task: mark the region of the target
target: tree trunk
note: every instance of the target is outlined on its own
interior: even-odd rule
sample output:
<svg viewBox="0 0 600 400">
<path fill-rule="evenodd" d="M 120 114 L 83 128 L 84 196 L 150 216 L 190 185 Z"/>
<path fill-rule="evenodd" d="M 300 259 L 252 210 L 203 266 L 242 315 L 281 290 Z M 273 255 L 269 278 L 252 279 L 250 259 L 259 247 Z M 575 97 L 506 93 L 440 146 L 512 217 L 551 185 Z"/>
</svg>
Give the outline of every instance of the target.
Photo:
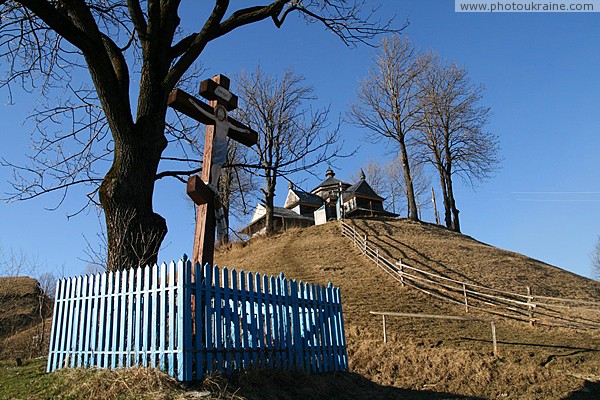
<svg viewBox="0 0 600 400">
<path fill-rule="evenodd" d="M 456 232 L 461 232 L 460 228 L 459 215 L 459 211 L 456 207 L 456 204 L 453 193 L 453 187 L 451 175 L 447 174 L 446 181 L 448 192 L 448 204 L 452 213 L 452 219 L 450 228 Z"/>
<path fill-rule="evenodd" d="M 417 207 L 415 198 L 413 182 L 412 181 L 412 177 L 408 160 L 408 155 L 406 147 L 404 140 L 399 141 L 401 152 L 401 160 L 405 182 L 406 193 L 407 197 L 408 209 L 408 217 L 410 220 L 417 221 L 419 220 Z"/>
<path fill-rule="evenodd" d="M 275 233 L 274 220 L 274 202 L 276 183 L 276 176 L 271 176 L 268 172 L 266 179 L 266 191 L 264 191 L 265 199 L 265 209 L 266 207 L 265 223 L 266 235 L 269 236 L 273 235 Z"/>
<path fill-rule="evenodd" d="M 448 191 L 444 171 L 442 166 L 438 166 L 438 171 L 440 179 L 440 183 L 442 192 L 444 209 L 444 218 L 445 224 L 447 228 L 452 229 L 452 219 L 450 203 L 448 195 Z"/>
<path fill-rule="evenodd" d="M 166 98 L 162 109 L 160 99 L 155 99 L 155 104 L 159 104 L 152 112 L 140 118 L 128 135 L 115 135 L 115 148 L 113 164 L 101 184 L 99 194 L 101 204 L 105 213 L 108 243 L 107 271 L 119 270 L 157 263 L 158 250 L 168 230 L 165 219 L 153 211 L 152 203 L 155 177 L 162 152 L 166 147 L 167 141 L 164 135 L 164 116 L 166 112 Z"/>
</svg>

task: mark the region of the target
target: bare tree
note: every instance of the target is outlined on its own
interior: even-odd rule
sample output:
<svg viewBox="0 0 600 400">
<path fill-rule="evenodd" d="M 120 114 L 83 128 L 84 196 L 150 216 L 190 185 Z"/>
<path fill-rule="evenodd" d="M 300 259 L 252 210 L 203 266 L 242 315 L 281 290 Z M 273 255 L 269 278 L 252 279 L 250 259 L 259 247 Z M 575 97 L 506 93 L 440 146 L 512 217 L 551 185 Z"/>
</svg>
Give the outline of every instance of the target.
<svg viewBox="0 0 600 400">
<path fill-rule="evenodd" d="M 418 220 L 418 210 L 414 190 L 408 147 L 408 140 L 417 128 L 419 121 L 418 96 L 418 79 L 426 64 L 407 38 L 401 38 L 398 34 L 382 41 L 368 76 L 361 82 L 357 92 L 357 102 L 351 105 L 349 113 L 350 120 L 356 125 L 366 129 L 368 137 L 373 142 L 384 140 L 397 145 L 406 189 L 408 204 L 408 217 L 413 220 Z"/>
<path fill-rule="evenodd" d="M 498 155 L 499 147 L 496 135 L 485 131 L 485 126 L 488 122 L 490 109 L 479 105 L 483 95 L 483 87 L 471 84 L 466 70 L 454 64 L 446 65 L 440 61 L 439 57 L 433 57 L 427 64 L 425 72 L 420 75 L 419 84 L 419 94 L 421 123 L 419 127 L 420 134 L 416 136 L 415 141 L 420 149 L 417 157 L 422 161 L 430 163 L 438 171 L 444 202 L 446 227 L 460 233 L 459 211 L 456 205 L 453 180 L 455 173 L 472 184 L 489 178 L 498 166 L 499 162 Z"/>
<path fill-rule="evenodd" d="M 238 78 L 238 92 L 241 100 L 240 119 L 258 132 L 258 144 L 250 149 L 254 153 L 248 166 L 255 174 L 264 180 L 262 191 L 266 213 L 265 219 L 267 235 L 273 234 L 273 216 L 275 189 L 279 178 L 288 176 L 300 171 L 305 171 L 338 157 L 345 157 L 341 153 L 341 146 L 338 142 L 339 125 L 331 129 L 328 122 L 329 108 L 312 110 L 307 105 L 315 99 L 312 88 L 304 85 L 304 77 L 288 69 L 281 78 L 267 74 L 258 69 L 252 74 L 243 73 Z"/>
<path fill-rule="evenodd" d="M 251 211 L 250 206 L 252 202 L 256 197 L 256 188 L 254 176 L 248 169 L 241 166 L 248 164 L 247 155 L 249 148 L 233 140 L 229 140 L 228 147 L 227 160 L 219 180 L 219 190 L 221 201 L 225 211 L 225 216 L 228 233 L 230 229 L 230 216 L 232 212 L 236 215 L 247 216 Z M 226 233 L 223 243 L 229 243 L 229 234 Z"/>
<path fill-rule="evenodd" d="M 37 114 L 41 120 L 50 121 L 66 117 L 72 124 L 72 130 L 41 137 L 30 164 L 16 169 L 14 198 L 23 199 L 50 192 L 66 193 L 73 185 L 90 185 L 89 197 L 95 200 L 96 194 L 105 214 L 108 244 L 108 270 L 127 268 L 140 263 L 153 263 L 167 231 L 166 220 L 152 210 L 155 180 L 165 176 L 181 177 L 195 172 L 189 163 L 185 170 L 158 172 L 164 160 L 190 162 L 190 157 L 165 154 L 171 139 L 167 134 L 169 126 L 166 122 L 168 94 L 194 66 L 209 43 L 246 25 L 271 20 L 278 29 L 294 13 L 303 16 L 308 23 L 320 23 L 349 45 L 368 42 L 378 34 L 393 31 L 390 21 L 379 22 L 371 5 L 361 0 L 272 0 L 266 4 L 236 8 L 227 0 L 216 0 L 207 16 L 195 18 L 193 27 L 182 27 L 179 16 L 181 0 L 108 0 L 102 1 L 0 0 L 0 58 L 3 69 L 0 84 L 11 93 L 15 85 L 47 95 L 60 92 L 59 98 L 68 98 Z M 89 78 L 79 82 L 77 70 L 88 70 Z M 54 152 L 56 157 L 44 157 L 47 152 Z"/>
<path fill-rule="evenodd" d="M 600 236 L 599 236 L 596 242 L 596 244 L 594 249 L 590 255 L 591 260 L 592 264 L 592 270 L 593 274 L 597 280 L 600 280 Z"/>
<path fill-rule="evenodd" d="M 355 183 L 361 179 L 361 175 L 364 173 L 365 179 L 374 191 L 379 195 L 383 197 L 387 196 L 389 188 L 387 172 L 385 166 L 373 160 L 367 160 L 367 161 L 360 169 L 360 170 L 350 176 L 350 182 Z"/>
</svg>

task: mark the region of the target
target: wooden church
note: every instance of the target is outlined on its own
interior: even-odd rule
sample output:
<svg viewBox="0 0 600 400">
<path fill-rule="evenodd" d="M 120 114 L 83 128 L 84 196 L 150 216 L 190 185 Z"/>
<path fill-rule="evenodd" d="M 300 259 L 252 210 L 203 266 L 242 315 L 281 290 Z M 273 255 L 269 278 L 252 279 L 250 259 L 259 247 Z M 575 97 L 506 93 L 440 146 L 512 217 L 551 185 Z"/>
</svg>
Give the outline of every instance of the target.
<svg viewBox="0 0 600 400">
<path fill-rule="evenodd" d="M 288 193 L 283 207 L 274 207 L 274 217 L 275 231 L 279 231 L 294 227 L 305 227 L 313 225 L 319 225 L 331 220 L 346 218 L 374 216 L 383 216 L 394 217 L 398 215 L 386 211 L 383 206 L 384 198 L 378 195 L 367 182 L 364 174 L 361 170 L 360 181 L 352 185 L 336 178 L 332 169 L 328 168 L 326 172 L 326 179 L 308 193 L 296 187 L 290 183 Z M 258 204 L 249 224 L 241 232 L 251 236 L 265 233 L 265 217 L 266 211 L 264 206 Z"/>
</svg>

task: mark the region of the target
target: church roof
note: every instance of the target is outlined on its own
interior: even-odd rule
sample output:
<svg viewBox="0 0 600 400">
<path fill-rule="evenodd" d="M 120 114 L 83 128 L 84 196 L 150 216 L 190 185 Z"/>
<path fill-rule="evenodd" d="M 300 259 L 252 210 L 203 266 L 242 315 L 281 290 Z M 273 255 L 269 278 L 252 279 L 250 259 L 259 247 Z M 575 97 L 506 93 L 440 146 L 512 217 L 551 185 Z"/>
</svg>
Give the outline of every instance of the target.
<svg viewBox="0 0 600 400">
<path fill-rule="evenodd" d="M 326 179 L 317 186 L 310 192 L 314 192 L 321 188 L 326 187 L 339 187 L 340 183 L 342 184 L 343 189 L 344 189 L 350 186 L 350 184 L 339 179 L 335 178 L 335 174 L 331 168 L 327 168 L 329 169 L 326 172 Z"/>
<path fill-rule="evenodd" d="M 321 206 L 323 203 L 323 199 L 317 195 L 303 191 L 298 189 L 294 189 L 293 191 L 299 199 L 298 202 L 301 203 L 313 205 L 317 206 Z"/>
<path fill-rule="evenodd" d="M 344 200 L 354 195 L 361 197 L 366 197 L 379 200 L 383 200 L 383 198 L 376 193 L 364 179 L 361 180 L 344 191 L 343 196 Z"/>
</svg>

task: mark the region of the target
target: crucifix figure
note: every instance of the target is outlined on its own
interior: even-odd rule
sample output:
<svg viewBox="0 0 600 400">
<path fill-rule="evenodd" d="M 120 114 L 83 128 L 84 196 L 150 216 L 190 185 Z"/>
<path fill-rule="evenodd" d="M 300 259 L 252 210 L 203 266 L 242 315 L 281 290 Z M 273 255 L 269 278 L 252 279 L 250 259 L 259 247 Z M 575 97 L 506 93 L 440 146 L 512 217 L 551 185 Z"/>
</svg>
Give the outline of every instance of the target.
<svg viewBox="0 0 600 400">
<path fill-rule="evenodd" d="M 227 225 L 225 219 L 225 213 L 221 204 L 218 191 L 218 184 L 221 173 L 221 167 L 226 162 L 227 154 L 227 139 L 230 138 L 247 146 L 256 145 L 258 133 L 236 120 L 228 116 L 228 112 L 237 108 L 238 97 L 229 91 L 230 80 L 223 75 L 217 75 L 211 79 L 202 81 L 200 87 L 200 95 L 209 101 L 209 105 L 177 88 L 169 94 L 168 104 L 173 108 L 206 125 L 206 130 L 201 178 L 196 174 L 189 178 L 187 184 L 187 193 L 197 206 L 196 226 L 192 262 L 213 265 L 216 226 L 220 241 L 227 235 Z"/>
</svg>

